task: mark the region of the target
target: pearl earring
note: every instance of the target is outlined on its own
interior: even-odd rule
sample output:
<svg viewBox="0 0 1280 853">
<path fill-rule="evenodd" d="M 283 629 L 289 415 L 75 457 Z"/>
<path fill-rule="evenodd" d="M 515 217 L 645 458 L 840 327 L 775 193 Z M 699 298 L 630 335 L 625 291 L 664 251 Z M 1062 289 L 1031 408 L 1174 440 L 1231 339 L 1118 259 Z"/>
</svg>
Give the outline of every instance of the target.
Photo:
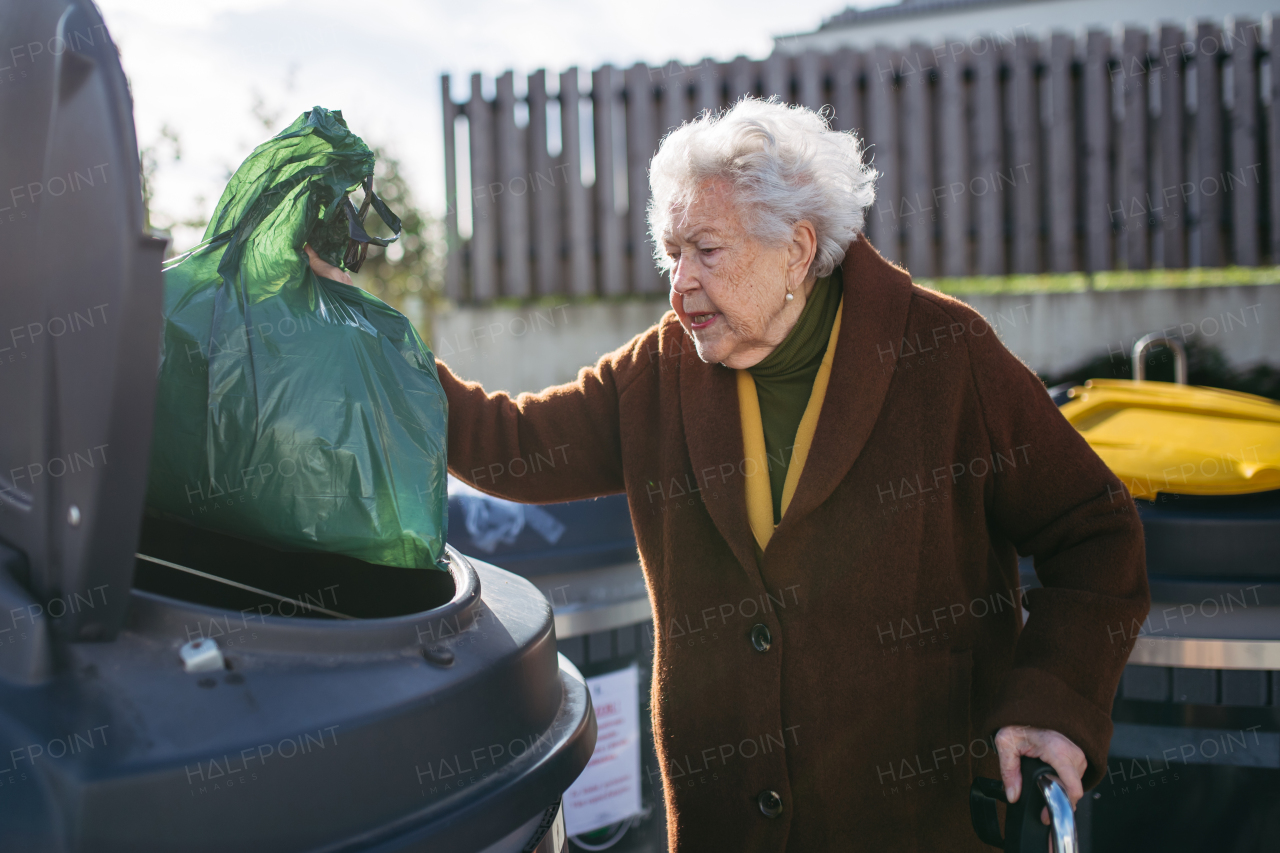
<svg viewBox="0 0 1280 853">
<path fill-rule="evenodd" d="M 788 302 L 793 301 L 794 295 L 792 292 L 788 291 L 785 296 L 785 300 Z"/>
</svg>

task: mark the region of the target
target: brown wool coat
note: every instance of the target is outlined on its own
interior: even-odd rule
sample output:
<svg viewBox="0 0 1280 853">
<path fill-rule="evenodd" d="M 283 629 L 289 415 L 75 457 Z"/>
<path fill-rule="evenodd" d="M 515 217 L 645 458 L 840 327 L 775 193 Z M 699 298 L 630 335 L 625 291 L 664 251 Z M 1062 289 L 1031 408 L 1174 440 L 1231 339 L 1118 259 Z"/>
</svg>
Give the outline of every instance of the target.
<svg viewBox="0 0 1280 853">
<path fill-rule="evenodd" d="M 969 826 L 967 795 L 972 775 L 999 776 L 987 739 L 1002 725 L 1023 724 L 1059 730 L 1088 756 L 1087 787 L 1105 773 L 1112 699 L 1131 644 L 1125 627 L 1145 618 L 1149 603 L 1141 527 L 1129 494 L 1060 414 L 1035 375 L 1008 352 L 980 315 L 956 300 L 912 285 L 908 275 L 859 238 L 844 259 L 845 306 L 828 394 L 794 499 L 758 565 L 745 507 L 742 440 L 734 371 L 701 362 L 674 313 L 580 374 L 575 382 L 511 399 L 440 371 L 450 404 L 449 465 L 454 474 L 488 493 L 524 502 L 558 502 L 626 491 L 655 617 L 654 720 L 673 851 L 986 851 Z M 1017 601 L 1017 553 L 1034 555 L 1043 588 L 1028 592 L 1025 627 Z M 781 795 L 782 815 L 766 818 L 756 799 L 766 789 Z M 772 647 L 757 652 L 749 636 L 758 622 L 772 632 Z"/>
</svg>

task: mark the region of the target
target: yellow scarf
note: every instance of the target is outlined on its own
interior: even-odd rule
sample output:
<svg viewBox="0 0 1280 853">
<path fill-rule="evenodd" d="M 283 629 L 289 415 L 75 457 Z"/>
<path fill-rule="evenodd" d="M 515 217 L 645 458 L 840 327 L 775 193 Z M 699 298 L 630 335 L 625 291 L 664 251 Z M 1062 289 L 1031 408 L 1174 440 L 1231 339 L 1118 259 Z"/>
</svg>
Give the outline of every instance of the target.
<svg viewBox="0 0 1280 853">
<path fill-rule="evenodd" d="M 752 532 L 761 551 L 765 550 L 773 532 L 773 508 L 767 463 L 763 425 L 754 379 L 748 370 L 737 370 L 737 384 L 746 464 L 745 492 L 748 516 Z M 813 388 L 797 431 L 793 453 L 784 484 L 781 509 L 784 516 L 794 494 L 810 448 L 827 388 L 841 322 L 843 304 L 841 300 L 822 362 L 814 381 Z"/>
</svg>

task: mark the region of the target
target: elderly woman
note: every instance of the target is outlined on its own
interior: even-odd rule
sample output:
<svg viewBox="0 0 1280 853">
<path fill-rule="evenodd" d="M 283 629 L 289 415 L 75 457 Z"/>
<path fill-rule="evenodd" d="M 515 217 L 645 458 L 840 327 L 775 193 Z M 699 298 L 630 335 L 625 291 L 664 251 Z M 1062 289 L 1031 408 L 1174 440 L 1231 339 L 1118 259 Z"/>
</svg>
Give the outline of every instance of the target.
<svg viewBox="0 0 1280 853">
<path fill-rule="evenodd" d="M 1132 641 L 1127 627 L 1145 618 L 1149 602 L 1140 525 L 1129 494 L 1060 414 L 1036 376 L 1007 351 L 981 316 L 956 300 L 913 285 L 907 272 L 882 258 L 860 233 L 876 179 L 855 136 L 830 130 L 821 116 L 801 108 L 745 99 L 721 116 L 703 116 L 668 135 L 652 162 L 650 222 L 661 265 L 669 272 L 671 313 L 567 384 L 513 398 L 461 380 L 439 364 L 450 404 L 449 463 L 453 474 L 494 495 L 525 502 L 570 501 L 626 491 L 654 614 L 653 724 L 663 776 L 672 851 L 982 850 L 968 818 L 968 789 L 973 775 L 1002 775 L 1011 797 L 1019 796 L 1018 755 L 1039 756 L 1054 766 L 1073 802 L 1105 774 L 1112 699 Z M 1043 587 L 1026 592 L 1027 619 L 1019 605 L 1018 554 L 1033 555 Z M 555 464 L 507 466 L 495 477 L 489 463 L 540 458 Z"/>
</svg>

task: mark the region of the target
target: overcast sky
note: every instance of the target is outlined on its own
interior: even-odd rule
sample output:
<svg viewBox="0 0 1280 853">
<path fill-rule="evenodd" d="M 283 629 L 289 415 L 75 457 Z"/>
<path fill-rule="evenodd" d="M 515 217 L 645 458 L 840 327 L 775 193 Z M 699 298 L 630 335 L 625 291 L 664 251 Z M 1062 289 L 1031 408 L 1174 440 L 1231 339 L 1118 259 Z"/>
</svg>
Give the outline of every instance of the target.
<svg viewBox="0 0 1280 853">
<path fill-rule="evenodd" d="M 139 145 L 156 144 L 164 124 L 176 131 L 182 143 L 181 163 L 161 162 L 154 208 L 174 217 L 210 212 L 228 176 L 252 148 L 314 105 L 342 109 L 351 128 L 368 141 L 385 146 L 401 159 L 420 204 L 436 214 L 444 209 L 440 74 L 452 74 L 455 100 L 464 98 L 473 71 L 490 77 L 510 67 L 519 74 L 546 67 L 548 76 L 575 65 L 588 70 L 608 61 L 622 68 L 640 60 L 658 65 L 672 59 L 692 64 L 707 56 L 721 61 L 742 54 L 761 59 L 771 51 L 772 36 L 811 30 L 847 5 L 841 0 L 655 0 L 643 2 L 576 2 L 569 0 L 201 0 L 97 0 L 131 82 Z M 252 116 L 255 93 L 279 120 L 267 134 Z M 194 238 L 179 232 L 175 243 L 188 247 Z"/>
</svg>

